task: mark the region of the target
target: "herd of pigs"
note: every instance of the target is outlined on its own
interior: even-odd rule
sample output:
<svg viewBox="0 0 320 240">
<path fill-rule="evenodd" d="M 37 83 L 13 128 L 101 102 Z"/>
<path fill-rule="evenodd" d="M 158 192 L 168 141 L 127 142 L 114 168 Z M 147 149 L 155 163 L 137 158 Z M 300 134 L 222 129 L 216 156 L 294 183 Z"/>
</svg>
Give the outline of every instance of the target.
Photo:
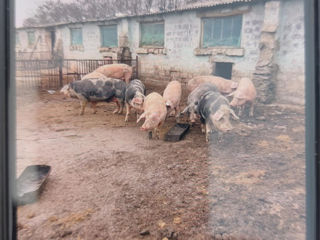
<svg viewBox="0 0 320 240">
<path fill-rule="evenodd" d="M 94 71 L 84 76 L 81 80 L 72 82 L 64 86 L 60 91 L 69 97 L 74 97 L 79 99 L 81 108 L 80 115 L 83 115 L 87 103 L 90 102 L 93 108 L 93 113 L 96 113 L 96 106 L 97 102 L 114 102 L 118 105 L 114 113 L 122 114 L 125 105 L 126 109 L 125 121 L 127 122 L 131 109 L 134 108 L 137 115 L 137 123 L 145 117 L 145 121 L 141 127 L 141 130 L 148 131 L 155 138 L 159 138 L 159 130 L 164 123 L 167 117 L 174 114 L 177 119 L 183 114 L 188 113 L 190 123 L 194 123 L 199 117 L 201 122 L 201 129 L 206 135 L 206 141 L 208 141 L 210 133 L 215 131 L 224 132 L 231 130 L 230 115 L 235 119 L 239 119 L 232 108 L 238 108 L 239 117 L 247 104 L 251 105 L 249 115 L 253 117 L 254 103 L 256 96 L 256 90 L 252 82 L 249 78 L 243 78 L 238 82 L 229 80 L 216 76 L 197 76 L 188 81 L 187 86 L 188 93 L 187 106 L 181 113 L 179 108 L 182 92 L 181 82 L 175 81 L 170 81 L 166 87 L 162 96 L 156 92 L 152 92 L 146 96 L 146 89 L 144 85 L 140 80 L 136 79 L 130 81 L 132 74 L 132 68 L 125 64 L 110 64 L 99 67 Z M 232 102 L 228 101 L 229 96 L 233 96 Z"/>
</svg>

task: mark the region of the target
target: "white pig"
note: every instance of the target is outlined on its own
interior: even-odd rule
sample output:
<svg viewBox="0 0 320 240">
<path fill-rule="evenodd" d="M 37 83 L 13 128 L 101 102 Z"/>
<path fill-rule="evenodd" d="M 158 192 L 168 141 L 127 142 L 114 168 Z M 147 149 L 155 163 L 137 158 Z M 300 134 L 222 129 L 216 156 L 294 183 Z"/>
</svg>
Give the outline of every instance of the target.
<svg viewBox="0 0 320 240">
<path fill-rule="evenodd" d="M 255 87 L 252 82 L 251 79 L 247 78 L 242 78 L 239 82 L 238 88 L 235 91 L 228 95 L 229 96 L 233 96 L 233 98 L 231 102 L 230 101 L 230 106 L 237 107 L 239 107 L 239 111 L 238 115 L 240 116 L 244 108 L 246 103 L 250 103 L 250 109 L 249 116 L 253 117 L 254 104 L 256 96 L 256 91 Z"/>
<path fill-rule="evenodd" d="M 126 64 L 109 64 L 98 67 L 95 71 L 101 73 L 107 77 L 119 79 L 121 79 L 123 80 L 128 84 L 131 78 L 132 74 L 132 67 Z"/>
<path fill-rule="evenodd" d="M 169 115 L 172 111 L 175 111 L 175 114 L 177 118 L 180 114 L 179 113 L 179 106 L 181 98 L 182 89 L 181 88 L 181 83 L 177 81 L 170 81 L 164 91 L 163 96 L 163 98 L 165 101 L 167 109 L 167 113 L 168 117 Z"/>
<path fill-rule="evenodd" d="M 218 89 L 220 93 L 225 94 L 231 93 L 233 91 L 237 88 L 238 84 L 237 82 L 223 78 L 218 76 L 213 76 L 210 75 L 206 76 L 199 76 L 195 77 L 188 81 L 187 88 L 189 91 L 190 92 L 191 92 L 202 83 L 207 82 L 213 83 Z"/>
<path fill-rule="evenodd" d="M 166 118 L 167 112 L 165 101 L 161 95 L 155 92 L 151 93 L 145 97 L 143 107 L 144 111 L 137 121 L 137 124 L 141 119 L 145 118 L 145 122 L 144 123 L 141 127 L 140 129 L 144 131 L 149 131 L 149 135 L 152 130 L 152 135 L 155 135 L 158 139 L 159 137 L 159 129 L 163 124 Z"/>
</svg>

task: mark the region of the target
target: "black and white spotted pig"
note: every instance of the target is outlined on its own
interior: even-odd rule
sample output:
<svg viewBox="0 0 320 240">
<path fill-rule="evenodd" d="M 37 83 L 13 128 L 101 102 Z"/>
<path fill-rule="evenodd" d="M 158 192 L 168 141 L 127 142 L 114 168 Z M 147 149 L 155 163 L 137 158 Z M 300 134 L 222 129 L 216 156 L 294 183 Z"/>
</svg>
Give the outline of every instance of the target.
<svg viewBox="0 0 320 240">
<path fill-rule="evenodd" d="M 234 112 L 230 107 L 228 99 L 222 95 L 218 92 L 214 91 L 210 91 L 203 95 L 199 102 L 198 109 L 200 116 L 202 131 L 206 133 L 206 141 L 210 140 L 209 139 L 209 134 L 213 132 L 215 129 L 222 132 L 226 132 L 233 129 L 233 128 L 230 122 L 230 113 L 235 119 L 239 119 Z"/>
<path fill-rule="evenodd" d="M 77 81 L 70 83 L 62 88 L 60 91 L 68 96 L 76 96 L 80 101 L 81 108 L 80 115 L 83 115 L 87 103 L 90 102 L 93 108 L 93 113 L 96 113 L 96 106 L 97 102 L 115 102 L 117 105 L 117 109 L 112 113 L 122 113 L 125 99 L 125 95 L 126 85 L 122 80 L 110 78 L 105 77 L 103 74 L 97 72 L 93 72 L 83 77 L 82 80 Z"/>
<path fill-rule="evenodd" d="M 137 113 L 137 120 L 138 118 L 138 114 L 143 112 L 143 105 L 146 92 L 144 84 L 139 80 L 137 79 L 133 79 L 135 80 L 130 81 L 126 89 L 125 95 L 126 115 L 125 120 L 127 123 L 131 108 L 135 109 Z"/>
<path fill-rule="evenodd" d="M 187 106 L 183 111 L 181 114 L 183 114 L 187 112 L 189 112 L 189 119 L 191 123 L 194 123 L 197 117 L 196 116 L 198 113 L 198 106 L 199 102 L 203 95 L 210 91 L 219 92 L 218 88 L 212 83 L 208 82 L 204 82 L 206 83 L 202 83 L 191 92 L 188 96 L 187 102 Z"/>
</svg>

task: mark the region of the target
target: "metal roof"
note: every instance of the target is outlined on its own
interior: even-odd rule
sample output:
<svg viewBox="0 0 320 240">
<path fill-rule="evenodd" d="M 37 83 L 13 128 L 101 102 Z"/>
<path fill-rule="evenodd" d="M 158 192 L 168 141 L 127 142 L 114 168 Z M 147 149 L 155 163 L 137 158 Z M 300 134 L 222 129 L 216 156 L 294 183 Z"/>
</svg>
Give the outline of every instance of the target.
<svg viewBox="0 0 320 240">
<path fill-rule="evenodd" d="M 186 6 L 175 10 L 168 11 L 166 12 L 177 11 L 182 11 L 195 9 L 202 8 L 211 7 L 221 5 L 225 5 L 240 2 L 253 2 L 258 0 L 212 0 L 210 1 L 200 2 L 187 4 Z"/>
<path fill-rule="evenodd" d="M 186 11 L 199 9 L 208 8 L 221 5 L 227 5 L 237 3 L 253 2 L 264 1 L 262 0 L 213 0 L 209 1 L 202 2 L 187 4 L 185 7 L 174 9 L 163 11 L 146 13 L 142 14 L 134 15 L 128 15 L 118 16 L 100 19 L 89 19 L 81 21 L 76 21 L 64 22 L 52 24 L 47 24 L 35 26 L 25 27 L 19 27 L 15 29 L 25 29 L 40 28 L 44 28 L 60 26 L 74 24 L 81 24 L 85 23 L 102 22 L 116 20 L 126 18 L 130 18 L 147 16 L 158 15 L 166 14 L 170 13 Z"/>
</svg>

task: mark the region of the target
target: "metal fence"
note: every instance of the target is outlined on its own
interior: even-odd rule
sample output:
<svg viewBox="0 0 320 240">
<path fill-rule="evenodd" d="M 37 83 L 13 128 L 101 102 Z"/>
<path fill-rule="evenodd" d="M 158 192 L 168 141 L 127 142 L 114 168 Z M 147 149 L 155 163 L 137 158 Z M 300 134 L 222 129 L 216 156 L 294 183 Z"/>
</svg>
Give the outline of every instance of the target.
<svg viewBox="0 0 320 240">
<path fill-rule="evenodd" d="M 43 60 L 16 60 L 16 82 L 17 88 L 28 88 L 51 89 L 57 89 L 62 87 L 63 85 L 76 80 L 80 80 L 83 76 L 93 71 L 100 66 L 108 64 L 119 63 L 124 63 L 132 66 L 133 70 L 132 78 L 138 78 L 138 58 L 135 59 L 125 60 L 97 59 L 77 59 Z"/>
</svg>

